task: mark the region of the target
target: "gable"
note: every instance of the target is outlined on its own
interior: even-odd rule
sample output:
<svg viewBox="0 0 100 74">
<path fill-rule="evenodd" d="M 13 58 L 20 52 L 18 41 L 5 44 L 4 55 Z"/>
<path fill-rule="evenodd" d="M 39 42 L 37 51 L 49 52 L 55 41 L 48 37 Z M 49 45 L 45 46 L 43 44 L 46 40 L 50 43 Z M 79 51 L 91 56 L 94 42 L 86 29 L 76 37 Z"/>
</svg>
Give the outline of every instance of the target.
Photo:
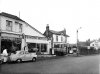
<svg viewBox="0 0 100 74">
<path fill-rule="evenodd" d="M 23 32 L 25 35 L 36 36 L 41 37 L 45 37 L 42 33 L 37 30 L 28 24 L 26 23 L 27 24 L 23 25 Z"/>
</svg>

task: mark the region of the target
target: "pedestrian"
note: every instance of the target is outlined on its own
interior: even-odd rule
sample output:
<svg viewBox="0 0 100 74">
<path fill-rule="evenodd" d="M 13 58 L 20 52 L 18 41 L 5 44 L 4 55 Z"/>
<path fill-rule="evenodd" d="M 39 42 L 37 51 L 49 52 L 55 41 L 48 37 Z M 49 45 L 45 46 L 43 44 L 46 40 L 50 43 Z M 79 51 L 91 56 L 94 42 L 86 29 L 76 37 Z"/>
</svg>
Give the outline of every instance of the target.
<svg viewBox="0 0 100 74">
<path fill-rule="evenodd" d="M 2 55 L 3 53 L 4 62 L 7 62 L 8 58 L 8 56 L 7 49 L 4 49 Z"/>
<path fill-rule="evenodd" d="M 3 51 L 3 55 L 6 56 L 8 56 L 7 49 L 4 49 Z"/>
</svg>

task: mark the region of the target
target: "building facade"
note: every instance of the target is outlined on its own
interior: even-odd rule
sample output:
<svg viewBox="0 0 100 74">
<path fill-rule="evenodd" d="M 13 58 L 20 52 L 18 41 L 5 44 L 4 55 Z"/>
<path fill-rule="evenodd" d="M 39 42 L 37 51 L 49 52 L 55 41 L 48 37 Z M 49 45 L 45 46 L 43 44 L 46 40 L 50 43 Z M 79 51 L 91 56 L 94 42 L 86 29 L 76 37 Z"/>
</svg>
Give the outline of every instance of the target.
<svg viewBox="0 0 100 74">
<path fill-rule="evenodd" d="M 1 34 L 0 39 L 0 46 L 1 48 L 0 49 L 2 54 L 3 49 L 8 49 L 9 52 L 13 52 L 12 51 L 24 49 L 25 44 L 27 45 L 29 49 L 38 48 L 38 51 L 41 53 L 45 54 L 49 54 L 49 49 L 48 51 L 49 47 L 49 42 L 45 36 L 40 32 L 36 29 L 30 25 L 29 24 L 18 17 L 17 16 L 2 12 L 1 14 L 0 12 L 0 36 Z M 23 39 L 23 33 L 25 37 L 24 42 Z"/>
<path fill-rule="evenodd" d="M 93 41 L 91 44 L 90 42 L 90 46 L 95 48 L 96 50 L 100 49 L 100 41 L 98 40 Z"/>
<path fill-rule="evenodd" d="M 49 25 L 46 26 L 46 32 L 45 30 L 44 35 L 49 39 L 47 40 L 51 40 L 50 44 L 51 48 L 51 49 L 56 48 L 62 48 L 67 47 L 67 38 L 70 37 L 66 34 L 66 30 L 65 29 L 61 31 L 54 31 L 49 29 Z M 53 55 L 54 54 L 54 50 L 52 50 Z"/>
</svg>

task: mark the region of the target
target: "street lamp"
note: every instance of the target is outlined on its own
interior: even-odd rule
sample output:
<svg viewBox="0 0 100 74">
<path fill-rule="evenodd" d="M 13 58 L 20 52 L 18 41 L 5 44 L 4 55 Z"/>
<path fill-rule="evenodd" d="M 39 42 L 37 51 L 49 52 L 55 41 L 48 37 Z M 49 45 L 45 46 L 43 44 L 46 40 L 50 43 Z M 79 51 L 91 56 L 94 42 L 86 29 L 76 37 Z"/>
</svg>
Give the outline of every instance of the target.
<svg viewBox="0 0 100 74">
<path fill-rule="evenodd" d="M 81 28 L 78 28 L 76 34 L 77 32 L 77 44 L 76 42 L 77 50 L 77 57 L 79 53 L 78 44 L 79 40 L 78 37 L 78 33 L 79 29 L 81 29 L 83 27 L 79 27 Z"/>
</svg>

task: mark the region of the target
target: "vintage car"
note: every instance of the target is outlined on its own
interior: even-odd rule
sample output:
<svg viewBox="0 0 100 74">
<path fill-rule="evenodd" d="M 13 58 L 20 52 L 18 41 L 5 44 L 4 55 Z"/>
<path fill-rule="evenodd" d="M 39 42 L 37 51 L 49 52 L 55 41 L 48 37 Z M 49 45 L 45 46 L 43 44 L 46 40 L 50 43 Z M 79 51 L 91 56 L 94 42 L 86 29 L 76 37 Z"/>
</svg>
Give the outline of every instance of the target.
<svg viewBox="0 0 100 74">
<path fill-rule="evenodd" d="M 32 60 L 34 63 L 36 61 L 37 57 L 36 53 L 30 53 L 27 51 L 23 51 L 25 50 L 21 51 L 16 51 L 16 53 L 12 53 L 9 57 L 9 62 L 15 61 L 19 63 L 23 61 L 27 61 Z"/>
<path fill-rule="evenodd" d="M 0 64 L 5 63 L 8 61 L 8 56 L 6 56 L 2 54 L 0 54 Z"/>
</svg>

